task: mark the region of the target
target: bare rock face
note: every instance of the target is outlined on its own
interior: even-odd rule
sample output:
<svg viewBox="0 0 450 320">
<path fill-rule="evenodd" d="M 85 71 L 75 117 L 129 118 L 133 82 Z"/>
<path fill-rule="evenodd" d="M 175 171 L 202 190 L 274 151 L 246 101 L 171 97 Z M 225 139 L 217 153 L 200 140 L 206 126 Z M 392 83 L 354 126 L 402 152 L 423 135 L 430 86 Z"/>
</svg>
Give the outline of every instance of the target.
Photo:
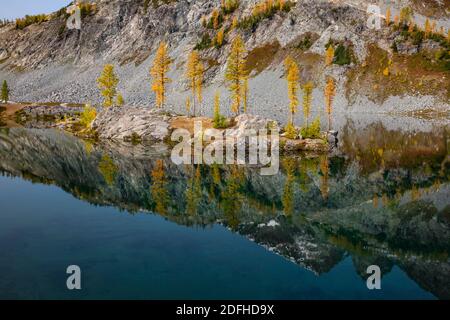
<svg viewBox="0 0 450 320">
<path fill-rule="evenodd" d="M 52 105 L 46 106 L 48 105 L 40 105 L 38 106 L 33 105 L 22 108 L 22 112 L 23 114 L 32 118 L 49 116 L 54 117 L 59 117 L 61 118 L 65 116 L 73 116 L 82 112 L 83 108 L 82 106 L 76 107 L 72 107 L 61 105 L 56 106 Z"/>
<path fill-rule="evenodd" d="M 275 129 L 279 130 L 277 122 L 273 120 L 264 118 L 257 115 L 244 114 L 237 116 L 234 120 L 235 124 L 234 128 L 228 129 L 226 135 L 230 137 L 237 138 L 247 135 L 247 132 L 253 131 L 257 134 L 259 134 L 261 130 Z"/>
<path fill-rule="evenodd" d="M 281 144 L 285 153 L 291 154 L 302 151 L 306 151 L 323 152 L 327 151 L 329 148 L 327 144 L 324 140 L 320 139 L 305 139 L 299 140 L 283 139 Z"/>
<path fill-rule="evenodd" d="M 124 108 L 120 107 L 106 108 L 99 114 L 91 127 L 98 133 L 99 138 L 112 140 L 123 141 L 129 139 L 134 136 L 139 137 L 139 140 L 151 142 L 162 142 L 170 135 L 170 121 L 172 117 L 166 113 L 157 109 L 130 107 Z"/>
</svg>

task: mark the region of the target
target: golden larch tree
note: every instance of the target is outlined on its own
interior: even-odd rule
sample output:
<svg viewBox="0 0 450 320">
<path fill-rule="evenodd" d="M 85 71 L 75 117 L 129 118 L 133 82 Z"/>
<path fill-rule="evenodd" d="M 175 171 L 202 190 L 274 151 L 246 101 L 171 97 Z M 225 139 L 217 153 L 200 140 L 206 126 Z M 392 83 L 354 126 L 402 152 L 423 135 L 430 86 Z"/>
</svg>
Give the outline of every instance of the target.
<svg viewBox="0 0 450 320">
<path fill-rule="evenodd" d="M 196 97 L 200 104 L 202 100 L 202 86 L 203 80 L 204 68 L 199 56 L 198 52 L 195 50 L 190 53 L 188 58 L 186 72 L 186 77 L 189 81 L 189 88 L 191 89 L 193 96 L 193 115 L 196 116 Z"/>
<path fill-rule="evenodd" d="M 425 32 L 425 36 L 428 37 L 430 35 L 431 31 L 431 24 L 428 18 L 427 18 L 425 22 L 424 30 Z"/>
<path fill-rule="evenodd" d="M 116 102 L 118 106 L 123 106 L 125 102 L 123 97 L 121 93 L 118 93 Z"/>
<path fill-rule="evenodd" d="M 197 77 L 196 84 L 197 98 L 199 103 L 201 104 L 203 100 L 202 87 L 204 80 L 204 66 L 202 62 L 199 62 L 199 63 L 197 67 Z"/>
<path fill-rule="evenodd" d="M 328 116 L 328 131 L 330 131 L 331 130 L 332 110 L 334 98 L 336 94 L 336 90 L 335 81 L 332 77 L 328 77 L 324 92 L 325 100 L 325 106 L 326 112 Z"/>
<path fill-rule="evenodd" d="M 189 116 L 191 108 L 191 101 L 190 97 L 187 97 L 186 100 L 186 111 L 188 116 Z"/>
<path fill-rule="evenodd" d="M 225 78 L 229 85 L 229 90 L 231 94 L 232 98 L 232 103 L 231 110 L 236 114 L 240 114 L 240 108 L 243 97 L 245 80 L 247 79 L 248 73 L 246 67 L 246 56 L 247 52 L 242 38 L 238 35 L 232 42 L 231 51 L 228 59 L 227 68 L 225 74 Z"/>
<path fill-rule="evenodd" d="M 335 54 L 335 51 L 333 45 L 329 45 L 329 46 L 326 51 L 325 58 L 325 62 L 327 66 L 330 66 L 333 62 Z"/>
<path fill-rule="evenodd" d="M 303 85 L 303 109 L 305 124 L 307 128 L 309 125 L 309 117 L 311 112 L 312 96 L 314 85 L 311 81 L 310 81 Z"/>
<path fill-rule="evenodd" d="M 247 76 L 244 80 L 243 89 L 243 108 L 244 113 L 247 113 L 248 107 L 248 95 L 249 91 L 248 82 L 248 78 Z"/>
<path fill-rule="evenodd" d="M 213 27 L 214 29 L 218 29 L 219 25 L 219 16 L 220 14 L 218 9 L 214 9 L 212 13 L 213 25 Z"/>
<path fill-rule="evenodd" d="M 100 77 L 97 79 L 97 83 L 100 90 L 101 90 L 101 94 L 104 98 L 103 106 L 107 107 L 111 107 L 114 103 L 114 99 L 117 94 L 117 86 L 119 82 L 118 78 L 114 72 L 114 66 L 110 64 L 105 65 Z"/>
<path fill-rule="evenodd" d="M 387 7 L 386 12 L 386 18 L 385 16 L 386 21 L 386 25 L 389 26 L 391 22 L 391 11 L 390 7 Z"/>
<path fill-rule="evenodd" d="M 221 47 L 223 45 L 224 37 L 224 31 L 222 27 L 221 29 L 219 29 L 215 38 L 215 43 L 216 47 Z"/>
<path fill-rule="evenodd" d="M 235 16 L 232 21 L 231 30 L 232 28 L 232 30 L 237 28 L 238 26 L 238 20 L 237 16 Z"/>
<path fill-rule="evenodd" d="M 172 81 L 168 78 L 167 73 L 169 72 L 172 61 L 168 53 L 168 46 L 165 42 L 161 42 L 154 58 L 153 65 L 150 70 L 150 74 L 153 80 L 152 83 L 152 91 L 154 91 L 156 95 L 156 107 L 163 107 L 166 99 L 166 85 Z"/>
<path fill-rule="evenodd" d="M 292 126 L 294 122 L 294 116 L 297 111 L 298 105 L 299 105 L 298 94 L 299 69 L 297 64 L 289 55 L 285 61 L 285 67 L 286 77 L 288 89 L 288 97 L 290 102 L 289 107 L 290 113 L 290 117 L 289 121 Z"/>
</svg>

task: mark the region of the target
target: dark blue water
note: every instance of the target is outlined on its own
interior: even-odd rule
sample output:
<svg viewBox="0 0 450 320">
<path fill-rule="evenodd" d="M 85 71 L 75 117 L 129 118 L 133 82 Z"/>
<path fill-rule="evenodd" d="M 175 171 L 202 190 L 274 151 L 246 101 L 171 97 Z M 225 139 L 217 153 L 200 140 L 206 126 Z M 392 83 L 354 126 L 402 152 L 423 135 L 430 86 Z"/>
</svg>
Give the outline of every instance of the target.
<svg viewBox="0 0 450 320">
<path fill-rule="evenodd" d="M 351 256 L 347 255 L 329 271 L 319 276 L 224 227 L 216 224 L 204 228 L 183 226 L 167 221 L 161 216 L 143 213 L 129 214 L 111 207 L 99 207 L 75 198 L 58 187 L 32 183 L 18 178 L 0 177 L 0 298 L 7 299 L 175 299 L 402 299 L 433 299 L 434 295 L 421 287 L 398 267 L 394 266 L 382 279 L 382 290 L 368 290 L 365 281 L 356 272 Z M 74 264 L 80 266 L 82 271 L 82 291 L 69 291 L 66 287 L 66 267 Z"/>
</svg>

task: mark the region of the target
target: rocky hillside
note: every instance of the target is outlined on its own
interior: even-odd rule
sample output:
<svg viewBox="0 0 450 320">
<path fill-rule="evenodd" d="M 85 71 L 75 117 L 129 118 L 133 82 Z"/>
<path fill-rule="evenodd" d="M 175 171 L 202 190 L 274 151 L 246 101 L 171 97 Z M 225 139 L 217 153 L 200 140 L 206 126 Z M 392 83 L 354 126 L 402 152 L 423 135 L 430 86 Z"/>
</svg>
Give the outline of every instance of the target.
<svg viewBox="0 0 450 320">
<path fill-rule="evenodd" d="M 265 1 L 257 0 L 225 1 L 231 5 L 223 7 L 220 0 L 177 1 L 173 0 L 99 0 L 82 11 L 82 30 L 69 30 L 65 27 L 68 15 L 63 9 L 29 25 L 10 23 L 0 27 L 0 79 L 8 80 L 12 89 L 12 99 L 20 101 L 51 101 L 81 103 L 90 102 L 97 103 L 101 100 L 95 81 L 105 63 L 115 63 L 120 79 L 119 89 L 129 105 L 153 105 L 154 97 L 150 90 L 149 70 L 155 50 L 162 39 L 170 45 L 170 53 L 174 61 L 170 75 L 173 81 L 169 89 L 169 103 L 174 110 L 182 113 L 188 92 L 184 75 L 185 64 L 188 53 L 196 47 L 207 67 L 203 109 L 203 114 L 212 113 L 212 94 L 220 87 L 224 106 L 229 104 L 224 83 L 224 72 L 231 41 L 238 33 L 242 35 L 248 51 L 247 66 L 252 73 L 249 85 L 251 112 L 284 120 L 285 106 L 287 102 L 286 85 L 283 79 L 283 59 L 290 54 L 301 66 L 301 82 L 313 81 L 315 85 L 313 111 L 317 112 L 323 109 L 323 88 L 326 75 L 331 75 L 339 82 L 335 108 L 342 110 L 371 111 L 407 111 L 424 108 L 449 109 L 449 65 L 447 31 L 450 27 L 449 2 L 439 0 L 417 1 L 402 1 L 391 9 L 392 21 L 406 5 L 414 10 L 412 18 L 422 29 L 427 17 L 435 31 L 425 38 L 418 30 L 410 32 L 394 25 L 386 26 L 383 20 L 381 30 L 372 30 L 367 25 L 368 15 L 366 11 L 369 1 L 351 0 L 318 1 L 314 0 L 283 1 L 284 5 L 263 14 L 255 13 L 255 6 Z M 325 48 L 331 44 L 337 49 L 333 66 L 326 67 L 324 61 Z M 214 40 L 219 30 L 225 31 L 223 45 L 217 45 Z M 213 13 L 216 8 L 218 17 L 214 23 Z M 383 15 L 387 8 L 380 8 Z"/>
</svg>

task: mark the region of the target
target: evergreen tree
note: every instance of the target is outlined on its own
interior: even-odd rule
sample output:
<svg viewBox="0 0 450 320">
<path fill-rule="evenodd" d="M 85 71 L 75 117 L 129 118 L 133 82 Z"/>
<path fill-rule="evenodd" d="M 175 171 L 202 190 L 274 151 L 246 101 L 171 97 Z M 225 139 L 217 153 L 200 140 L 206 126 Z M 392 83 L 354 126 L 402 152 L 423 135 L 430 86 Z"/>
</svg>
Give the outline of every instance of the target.
<svg viewBox="0 0 450 320">
<path fill-rule="evenodd" d="M 165 42 L 161 42 L 154 58 L 153 65 L 150 70 L 150 74 L 153 80 L 152 83 L 152 91 L 154 91 L 156 95 L 156 107 L 163 107 L 166 99 L 166 88 L 167 84 L 171 82 L 171 79 L 167 77 L 167 73 L 169 72 L 172 61 L 168 54 L 168 47 Z"/>
<path fill-rule="evenodd" d="M 230 57 L 229 55 L 225 77 L 229 85 L 229 89 L 232 96 L 232 104 L 231 109 L 235 114 L 239 114 L 243 96 L 244 92 L 244 83 L 248 76 L 246 68 L 246 51 L 244 43 L 241 37 L 238 35 L 232 42 Z"/>
<path fill-rule="evenodd" d="M 2 85 L 1 94 L 1 100 L 5 103 L 7 103 L 9 99 L 9 95 L 10 91 L 8 87 L 7 81 L 5 80 L 4 80 Z"/>
<path fill-rule="evenodd" d="M 98 86 L 101 91 L 101 94 L 104 98 L 103 106 L 107 107 L 111 107 L 114 102 L 114 98 L 117 94 L 117 86 L 119 81 L 118 77 L 114 74 L 114 66 L 110 64 L 105 65 L 100 77 L 97 80 Z"/>
</svg>

